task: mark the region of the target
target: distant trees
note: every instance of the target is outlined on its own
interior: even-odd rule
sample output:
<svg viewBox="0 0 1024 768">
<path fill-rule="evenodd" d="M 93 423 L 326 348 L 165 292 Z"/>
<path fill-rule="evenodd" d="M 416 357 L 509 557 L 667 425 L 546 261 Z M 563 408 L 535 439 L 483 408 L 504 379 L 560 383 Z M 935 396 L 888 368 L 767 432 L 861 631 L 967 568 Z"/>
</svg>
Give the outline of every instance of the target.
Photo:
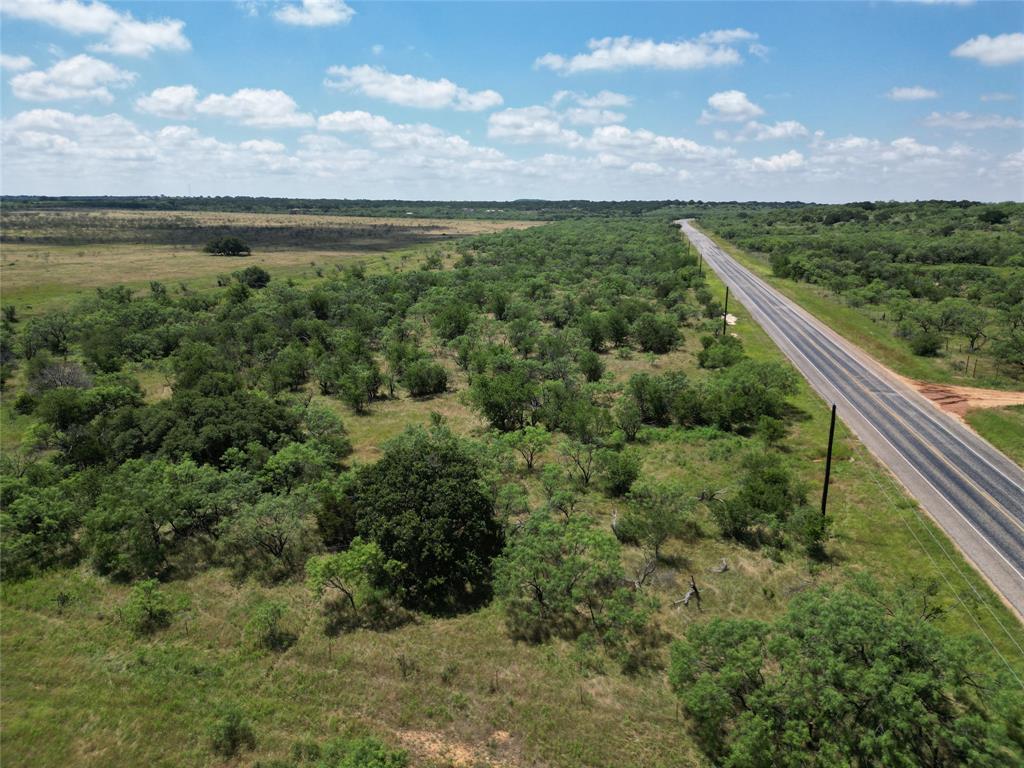
<svg viewBox="0 0 1024 768">
<path fill-rule="evenodd" d="M 204 252 L 214 255 L 223 256 L 230 256 L 234 257 L 251 255 L 251 248 L 244 242 L 240 238 L 232 236 L 226 236 L 210 240 L 204 247 Z"/>
</svg>

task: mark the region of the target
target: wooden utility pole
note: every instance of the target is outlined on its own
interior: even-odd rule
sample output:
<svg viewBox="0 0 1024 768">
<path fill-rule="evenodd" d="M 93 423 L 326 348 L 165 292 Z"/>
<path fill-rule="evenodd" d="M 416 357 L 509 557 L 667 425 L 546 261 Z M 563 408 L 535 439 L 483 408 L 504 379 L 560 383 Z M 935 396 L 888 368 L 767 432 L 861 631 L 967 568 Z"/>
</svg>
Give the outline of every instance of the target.
<svg viewBox="0 0 1024 768">
<path fill-rule="evenodd" d="M 722 335 L 726 335 L 727 324 L 728 310 L 729 291 L 729 287 L 726 286 L 725 298 L 725 302 L 723 314 L 723 318 Z"/>
<path fill-rule="evenodd" d="M 831 419 L 828 443 L 824 481 L 821 504 L 821 513 L 823 517 L 826 513 L 826 508 L 830 477 L 834 435 L 836 419 L 836 405 L 833 403 L 831 411 Z"/>
</svg>

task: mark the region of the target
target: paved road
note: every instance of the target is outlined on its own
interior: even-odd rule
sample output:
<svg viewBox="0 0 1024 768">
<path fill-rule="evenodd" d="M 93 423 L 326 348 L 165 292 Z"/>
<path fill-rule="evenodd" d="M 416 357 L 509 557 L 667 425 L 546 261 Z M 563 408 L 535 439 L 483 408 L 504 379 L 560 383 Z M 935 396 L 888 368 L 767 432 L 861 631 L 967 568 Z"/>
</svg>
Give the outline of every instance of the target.
<svg viewBox="0 0 1024 768">
<path fill-rule="evenodd" d="M 1024 620 L 1024 471 L 967 427 L 941 411 L 854 346 L 735 261 L 685 219 L 676 223 L 746 308 L 827 402 L 836 402 L 838 415 L 894 474 L 1020 616 Z"/>
</svg>

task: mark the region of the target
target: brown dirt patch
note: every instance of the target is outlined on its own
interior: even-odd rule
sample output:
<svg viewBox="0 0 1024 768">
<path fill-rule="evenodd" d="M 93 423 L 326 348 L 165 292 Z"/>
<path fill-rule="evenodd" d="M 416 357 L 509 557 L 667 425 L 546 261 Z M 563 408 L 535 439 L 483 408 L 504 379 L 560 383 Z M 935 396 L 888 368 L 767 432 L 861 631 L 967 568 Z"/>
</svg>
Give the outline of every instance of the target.
<svg viewBox="0 0 1024 768">
<path fill-rule="evenodd" d="M 418 757 L 438 762 L 458 768 L 476 768 L 481 765 L 491 768 L 511 768 L 519 762 L 506 760 L 502 754 L 511 751 L 513 738 L 507 731 L 499 730 L 490 735 L 486 743 L 481 745 L 474 745 L 452 739 L 440 733 L 420 730 L 403 730 L 396 733 L 403 746 Z"/>
<path fill-rule="evenodd" d="M 995 390 L 924 382 L 906 379 L 905 381 L 939 408 L 954 415 L 962 420 L 969 410 L 983 408 L 994 408 L 1024 404 L 1024 392 Z"/>
</svg>

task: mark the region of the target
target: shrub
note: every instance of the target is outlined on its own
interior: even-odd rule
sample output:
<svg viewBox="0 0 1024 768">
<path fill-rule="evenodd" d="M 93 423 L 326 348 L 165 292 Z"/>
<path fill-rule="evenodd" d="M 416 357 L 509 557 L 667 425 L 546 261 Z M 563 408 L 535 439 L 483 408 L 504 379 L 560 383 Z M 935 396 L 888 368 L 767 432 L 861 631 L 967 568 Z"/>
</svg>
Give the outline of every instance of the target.
<svg viewBox="0 0 1024 768">
<path fill-rule="evenodd" d="M 680 335 L 675 321 L 671 317 L 654 315 L 653 313 L 645 313 L 638 318 L 632 328 L 633 335 L 643 351 L 661 354 L 669 352 L 680 340 Z"/>
<path fill-rule="evenodd" d="M 121 610 L 121 617 L 133 634 L 140 637 L 169 626 L 173 613 L 170 601 L 160 589 L 155 578 L 136 583 Z"/>
<path fill-rule="evenodd" d="M 230 705 L 222 708 L 218 716 L 209 726 L 208 734 L 212 751 L 221 757 L 228 758 L 235 756 L 242 748 L 254 749 L 256 745 L 255 735 L 243 712 L 236 705 Z"/>
<path fill-rule="evenodd" d="M 603 488 L 608 495 L 614 497 L 625 496 L 639 476 L 641 464 L 639 456 L 632 450 L 615 451 L 610 449 L 603 449 L 597 453 L 597 462 L 598 472 Z"/>
<path fill-rule="evenodd" d="M 271 280 L 270 274 L 264 268 L 253 265 L 232 274 L 234 278 L 240 283 L 248 288 L 257 289 L 261 289 L 267 286 Z"/>
<path fill-rule="evenodd" d="M 933 331 L 919 331 L 910 336 L 909 342 L 911 350 L 915 355 L 927 357 L 934 357 L 938 355 L 942 347 L 944 339 L 940 333 Z"/>
<path fill-rule="evenodd" d="M 207 253 L 222 256 L 247 256 L 251 254 L 251 248 L 238 237 L 228 237 L 216 238 L 208 242 L 203 250 Z"/>
<path fill-rule="evenodd" d="M 406 752 L 389 748 L 377 739 L 370 737 L 353 739 L 339 739 L 328 743 L 322 751 L 322 758 L 319 764 L 323 768 L 405 768 L 408 764 L 408 757 Z"/>
<path fill-rule="evenodd" d="M 440 394 L 446 390 L 448 382 L 448 375 L 443 366 L 430 360 L 417 360 L 409 365 L 406 369 L 403 378 L 406 387 L 412 397 L 421 397 Z"/>
<path fill-rule="evenodd" d="M 599 382 L 604 374 L 605 368 L 604 364 L 599 355 L 595 352 L 591 350 L 585 350 L 578 356 L 578 363 L 582 374 L 588 382 Z"/>
<path fill-rule="evenodd" d="M 701 338 L 702 349 L 698 354 L 698 362 L 701 367 L 709 369 L 726 368 L 739 362 L 744 358 L 744 353 L 742 343 L 738 337 L 730 335 L 722 336 L 705 336 Z"/>
<path fill-rule="evenodd" d="M 286 607 L 284 603 L 279 601 L 264 601 L 257 604 L 244 628 L 244 634 L 249 644 L 257 649 L 276 650 L 285 650 L 291 643 L 294 638 L 281 627 L 281 620 L 285 617 Z"/>
</svg>

